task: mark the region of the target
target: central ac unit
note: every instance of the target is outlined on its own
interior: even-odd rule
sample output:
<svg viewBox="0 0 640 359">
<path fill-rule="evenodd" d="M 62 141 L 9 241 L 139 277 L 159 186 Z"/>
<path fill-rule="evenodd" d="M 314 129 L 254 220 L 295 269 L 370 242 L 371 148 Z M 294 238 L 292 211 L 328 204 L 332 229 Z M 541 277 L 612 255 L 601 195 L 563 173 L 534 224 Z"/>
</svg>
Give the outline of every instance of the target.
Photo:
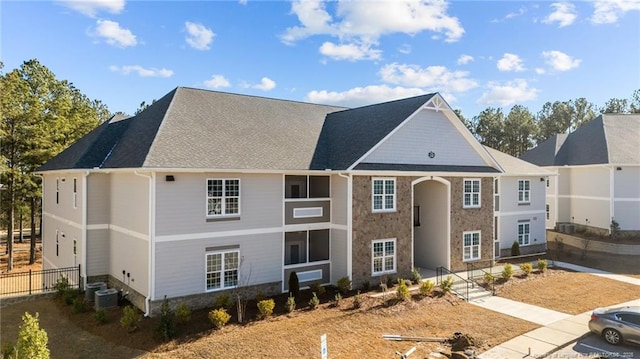
<svg viewBox="0 0 640 359">
<path fill-rule="evenodd" d="M 118 290 L 114 288 L 99 290 L 95 292 L 95 310 L 105 309 L 117 307 L 118 303 Z"/>
<path fill-rule="evenodd" d="M 93 302 L 95 298 L 94 299 L 95 293 L 96 291 L 101 290 L 107 289 L 107 284 L 103 282 L 95 282 L 93 283 L 89 283 L 86 285 L 85 296 L 85 301 L 89 302 Z"/>
</svg>

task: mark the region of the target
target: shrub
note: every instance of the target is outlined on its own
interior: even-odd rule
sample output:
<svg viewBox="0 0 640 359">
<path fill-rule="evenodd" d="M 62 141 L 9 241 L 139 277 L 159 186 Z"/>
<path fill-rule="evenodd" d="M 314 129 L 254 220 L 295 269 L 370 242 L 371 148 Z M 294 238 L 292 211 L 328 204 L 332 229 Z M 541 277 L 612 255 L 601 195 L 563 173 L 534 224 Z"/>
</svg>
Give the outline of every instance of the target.
<svg viewBox="0 0 640 359">
<path fill-rule="evenodd" d="M 228 311 L 229 310 L 233 307 L 233 301 L 229 295 L 227 294 L 221 294 L 217 296 L 216 296 L 214 300 L 213 309 L 218 309 L 223 308 Z"/>
<path fill-rule="evenodd" d="M 94 314 L 94 318 L 98 324 L 105 324 L 107 321 L 107 314 L 106 310 L 102 309 L 98 309 Z"/>
<path fill-rule="evenodd" d="M 227 312 L 228 311 L 224 308 L 219 308 L 213 310 L 209 312 L 208 317 L 209 319 L 216 329 L 219 329 L 226 325 L 228 321 L 229 321 L 231 317 Z"/>
<path fill-rule="evenodd" d="M 47 348 L 48 338 L 46 331 L 39 326 L 39 313 L 36 313 L 35 316 L 31 316 L 27 311 L 22 317 L 23 323 L 19 329 L 17 342 L 15 348 L 15 352 L 19 358 L 40 359 L 48 359 L 50 355 L 49 349 Z"/>
<path fill-rule="evenodd" d="M 58 295 L 58 296 L 63 297 L 70 288 L 70 286 L 68 278 L 61 274 L 54 285 L 54 289 L 55 289 Z"/>
<path fill-rule="evenodd" d="M 422 282 L 419 288 L 420 293 L 425 296 L 429 296 L 432 292 L 434 287 L 434 283 L 433 282 L 429 280 L 426 280 Z"/>
<path fill-rule="evenodd" d="M 130 333 L 136 330 L 138 326 L 138 323 L 142 320 L 141 315 L 138 310 L 134 307 L 130 305 L 123 308 L 123 315 L 120 321 L 122 327 L 126 329 Z"/>
<path fill-rule="evenodd" d="M 177 323 L 182 325 L 187 323 L 190 321 L 191 317 L 191 311 L 189 307 L 184 303 L 180 303 L 177 307 L 175 313 L 175 318 Z"/>
<path fill-rule="evenodd" d="M 341 277 L 337 282 L 337 287 L 340 293 L 341 292 L 343 294 L 347 294 L 351 287 L 351 280 L 347 277 Z"/>
<path fill-rule="evenodd" d="M 525 276 L 527 276 L 531 274 L 533 270 L 533 266 L 531 263 L 527 262 L 526 263 L 522 263 L 520 266 L 521 271 L 523 272 Z"/>
<path fill-rule="evenodd" d="M 410 279 L 413 284 L 419 284 L 422 279 L 422 277 L 420 273 L 417 268 L 414 267 L 411 272 L 411 276 Z"/>
<path fill-rule="evenodd" d="M 316 309 L 318 306 L 320 302 L 315 292 L 313 292 L 313 295 L 309 302 L 309 307 L 310 305 L 311 309 Z"/>
<path fill-rule="evenodd" d="M 356 291 L 358 292 L 353 296 L 353 301 L 352 305 L 354 309 L 357 309 L 361 307 L 362 305 L 362 299 L 360 291 Z"/>
<path fill-rule="evenodd" d="M 451 291 L 454 283 L 453 278 L 450 276 L 449 275 L 446 279 L 442 280 L 440 284 L 441 290 L 445 293 L 447 293 Z"/>
<path fill-rule="evenodd" d="M 165 294 L 161 307 L 161 311 L 159 321 L 154 333 L 157 339 L 163 341 L 167 341 L 175 337 L 176 333 L 176 329 L 173 316 L 170 309 L 168 301 Z"/>
<path fill-rule="evenodd" d="M 300 288 L 299 287 L 299 280 L 296 272 L 294 270 L 290 275 L 288 284 L 289 286 L 289 293 L 292 294 L 295 298 L 299 297 Z"/>
<path fill-rule="evenodd" d="M 398 279 L 398 286 L 396 292 L 397 299 L 401 301 L 406 301 L 410 299 L 410 293 L 409 288 L 406 281 L 402 279 Z"/>
<path fill-rule="evenodd" d="M 547 268 L 548 268 L 548 264 L 546 260 L 542 259 L 538 259 L 537 263 L 537 267 L 540 272 L 542 273 L 546 272 Z"/>
<path fill-rule="evenodd" d="M 518 242 L 516 241 L 514 241 L 511 248 L 511 256 L 520 256 L 520 247 Z"/>
<path fill-rule="evenodd" d="M 6 359 L 12 358 L 16 358 L 15 347 L 13 343 L 11 342 L 3 342 L 2 345 L 2 350 L 0 353 L 0 358 L 8 358 Z"/>
<path fill-rule="evenodd" d="M 618 222 L 614 220 L 612 220 L 610 226 L 610 237 L 613 239 L 618 239 L 619 237 L 620 231 L 620 227 Z"/>
<path fill-rule="evenodd" d="M 342 295 L 340 293 L 336 293 L 334 297 L 334 301 L 333 303 L 335 307 L 340 307 L 342 300 Z"/>
<path fill-rule="evenodd" d="M 502 274 L 502 278 L 506 280 L 507 282 L 513 275 L 513 268 L 511 264 L 507 263 L 504 267 L 501 274 Z"/>
<path fill-rule="evenodd" d="M 72 313 L 76 314 L 85 312 L 88 310 L 87 305 L 84 300 L 83 298 L 76 296 L 72 301 Z"/>
<path fill-rule="evenodd" d="M 75 300 L 78 298 L 79 291 L 75 289 L 68 289 L 63 292 L 62 296 L 63 300 L 66 305 L 73 305 Z"/>
<path fill-rule="evenodd" d="M 371 285 L 369 281 L 367 280 L 363 282 L 361 288 L 362 291 L 366 292 L 370 291 L 371 287 Z"/>
<path fill-rule="evenodd" d="M 270 299 L 266 300 L 262 300 L 257 303 L 257 306 L 259 310 L 260 314 L 262 318 L 267 318 L 271 316 L 275 307 L 275 303 L 273 299 Z"/>
<path fill-rule="evenodd" d="M 290 293 L 285 305 L 286 307 L 287 312 L 290 313 L 294 311 L 296 307 L 295 297 L 292 296 L 291 293 Z"/>
<path fill-rule="evenodd" d="M 483 277 L 486 283 L 489 284 L 493 282 L 494 282 L 495 278 L 493 274 L 489 272 L 484 272 L 484 273 Z"/>
<path fill-rule="evenodd" d="M 316 293 L 320 295 L 323 295 L 326 291 L 326 289 L 319 283 L 321 282 L 315 282 L 310 285 L 310 287 L 311 291 Z"/>
</svg>

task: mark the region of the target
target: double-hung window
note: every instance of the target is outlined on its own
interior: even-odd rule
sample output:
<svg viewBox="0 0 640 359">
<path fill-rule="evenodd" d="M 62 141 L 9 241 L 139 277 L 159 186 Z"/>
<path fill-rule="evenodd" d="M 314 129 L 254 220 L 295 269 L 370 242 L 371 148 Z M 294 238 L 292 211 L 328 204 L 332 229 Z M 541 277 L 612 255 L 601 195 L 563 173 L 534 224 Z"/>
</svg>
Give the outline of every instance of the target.
<svg viewBox="0 0 640 359">
<path fill-rule="evenodd" d="M 463 208 L 480 208 L 480 179 L 464 179 L 463 190 Z"/>
<path fill-rule="evenodd" d="M 518 180 L 518 203 L 530 203 L 530 180 Z"/>
<path fill-rule="evenodd" d="M 518 241 L 519 245 L 529 245 L 530 243 L 530 223 L 526 222 L 524 223 L 519 223 L 518 226 Z"/>
<path fill-rule="evenodd" d="M 234 288 L 238 285 L 239 267 L 239 251 L 237 250 L 228 251 L 210 252 L 206 254 L 206 290 L 209 291 Z"/>
<path fill-rule="evenodd" d="M 207 179 L 207 217 L 234 216 L 238 216 L 240 213 L 240 179 Z"/>
<path fill-rule="evenodd" d="M 384 212 L 395 211 L 396 207 L 396 182 L 395 178 L 372 178 L 372 208 L 373 212 Z"/>
<path fill-rule="evenodd" d="M 480 231 L 474 231 L 472 232 L 463 232 L 463 260 L 465 261 L 476 260 L 480 259 Z"/>
<path fill-rule="evenodd" d="M 374 240 L 372 243 L 372 275 L 380 275 L 388 273 L 394 273 L 396 270 L 396 239 L 386 239 L 382 240 Z"/>
</svg>

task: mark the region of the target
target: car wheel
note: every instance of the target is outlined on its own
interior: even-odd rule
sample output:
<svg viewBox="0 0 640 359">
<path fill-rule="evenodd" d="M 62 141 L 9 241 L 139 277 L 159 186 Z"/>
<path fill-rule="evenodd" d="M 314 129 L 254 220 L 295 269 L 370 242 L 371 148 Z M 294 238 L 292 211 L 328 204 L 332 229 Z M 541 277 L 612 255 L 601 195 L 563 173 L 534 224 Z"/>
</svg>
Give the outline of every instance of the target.
<svg viewBox="0 0 640 359">
<path fill-rule="evenodd" d="M 602 335 L 606 342 L 613 345 L 617 345 L 621 343 L 622 339 L 622 337 L 620 333 L 616 330 L 615 329 L 607 328 L 602 333 Z"/>
</svg>

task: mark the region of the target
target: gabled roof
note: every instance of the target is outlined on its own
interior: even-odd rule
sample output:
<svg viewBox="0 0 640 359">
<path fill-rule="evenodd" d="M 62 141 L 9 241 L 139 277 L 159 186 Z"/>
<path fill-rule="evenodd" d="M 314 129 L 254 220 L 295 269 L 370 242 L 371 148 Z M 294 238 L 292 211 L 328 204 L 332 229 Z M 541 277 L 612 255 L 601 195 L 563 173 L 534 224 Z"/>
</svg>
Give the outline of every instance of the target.
<svg viewBox="0 0 640 359">
<path fill-rule="evenodd" d="M 553 174 L 552 172 L 540 167 L 497 150 L 487 146 L 483 146 L 498 163 L 506 175 L 531 176 L 548 176 Z"/>
<path fill-rule="evenodd" d="M 582 126 L 569 135 L 557 135 L 544 142 L 524 154 L 520 158 L 537 165 L 544 166 L 582 165 L 599 164 L 640 164 L 640 114 L 603 114 Z M 559 136 L 565 136 L 565 140 L 561 141 Z"/>
<path fill-rule="evenodd" d="M 406 119 L 436 94 L 428 94 L 420 96 L 331 113 L 326 118 L 318 143 L 318 150 L 314 156 L 311 165 L 311 169 L 324 169 L 345 170 L 354 163 Z"/>
</svg>

